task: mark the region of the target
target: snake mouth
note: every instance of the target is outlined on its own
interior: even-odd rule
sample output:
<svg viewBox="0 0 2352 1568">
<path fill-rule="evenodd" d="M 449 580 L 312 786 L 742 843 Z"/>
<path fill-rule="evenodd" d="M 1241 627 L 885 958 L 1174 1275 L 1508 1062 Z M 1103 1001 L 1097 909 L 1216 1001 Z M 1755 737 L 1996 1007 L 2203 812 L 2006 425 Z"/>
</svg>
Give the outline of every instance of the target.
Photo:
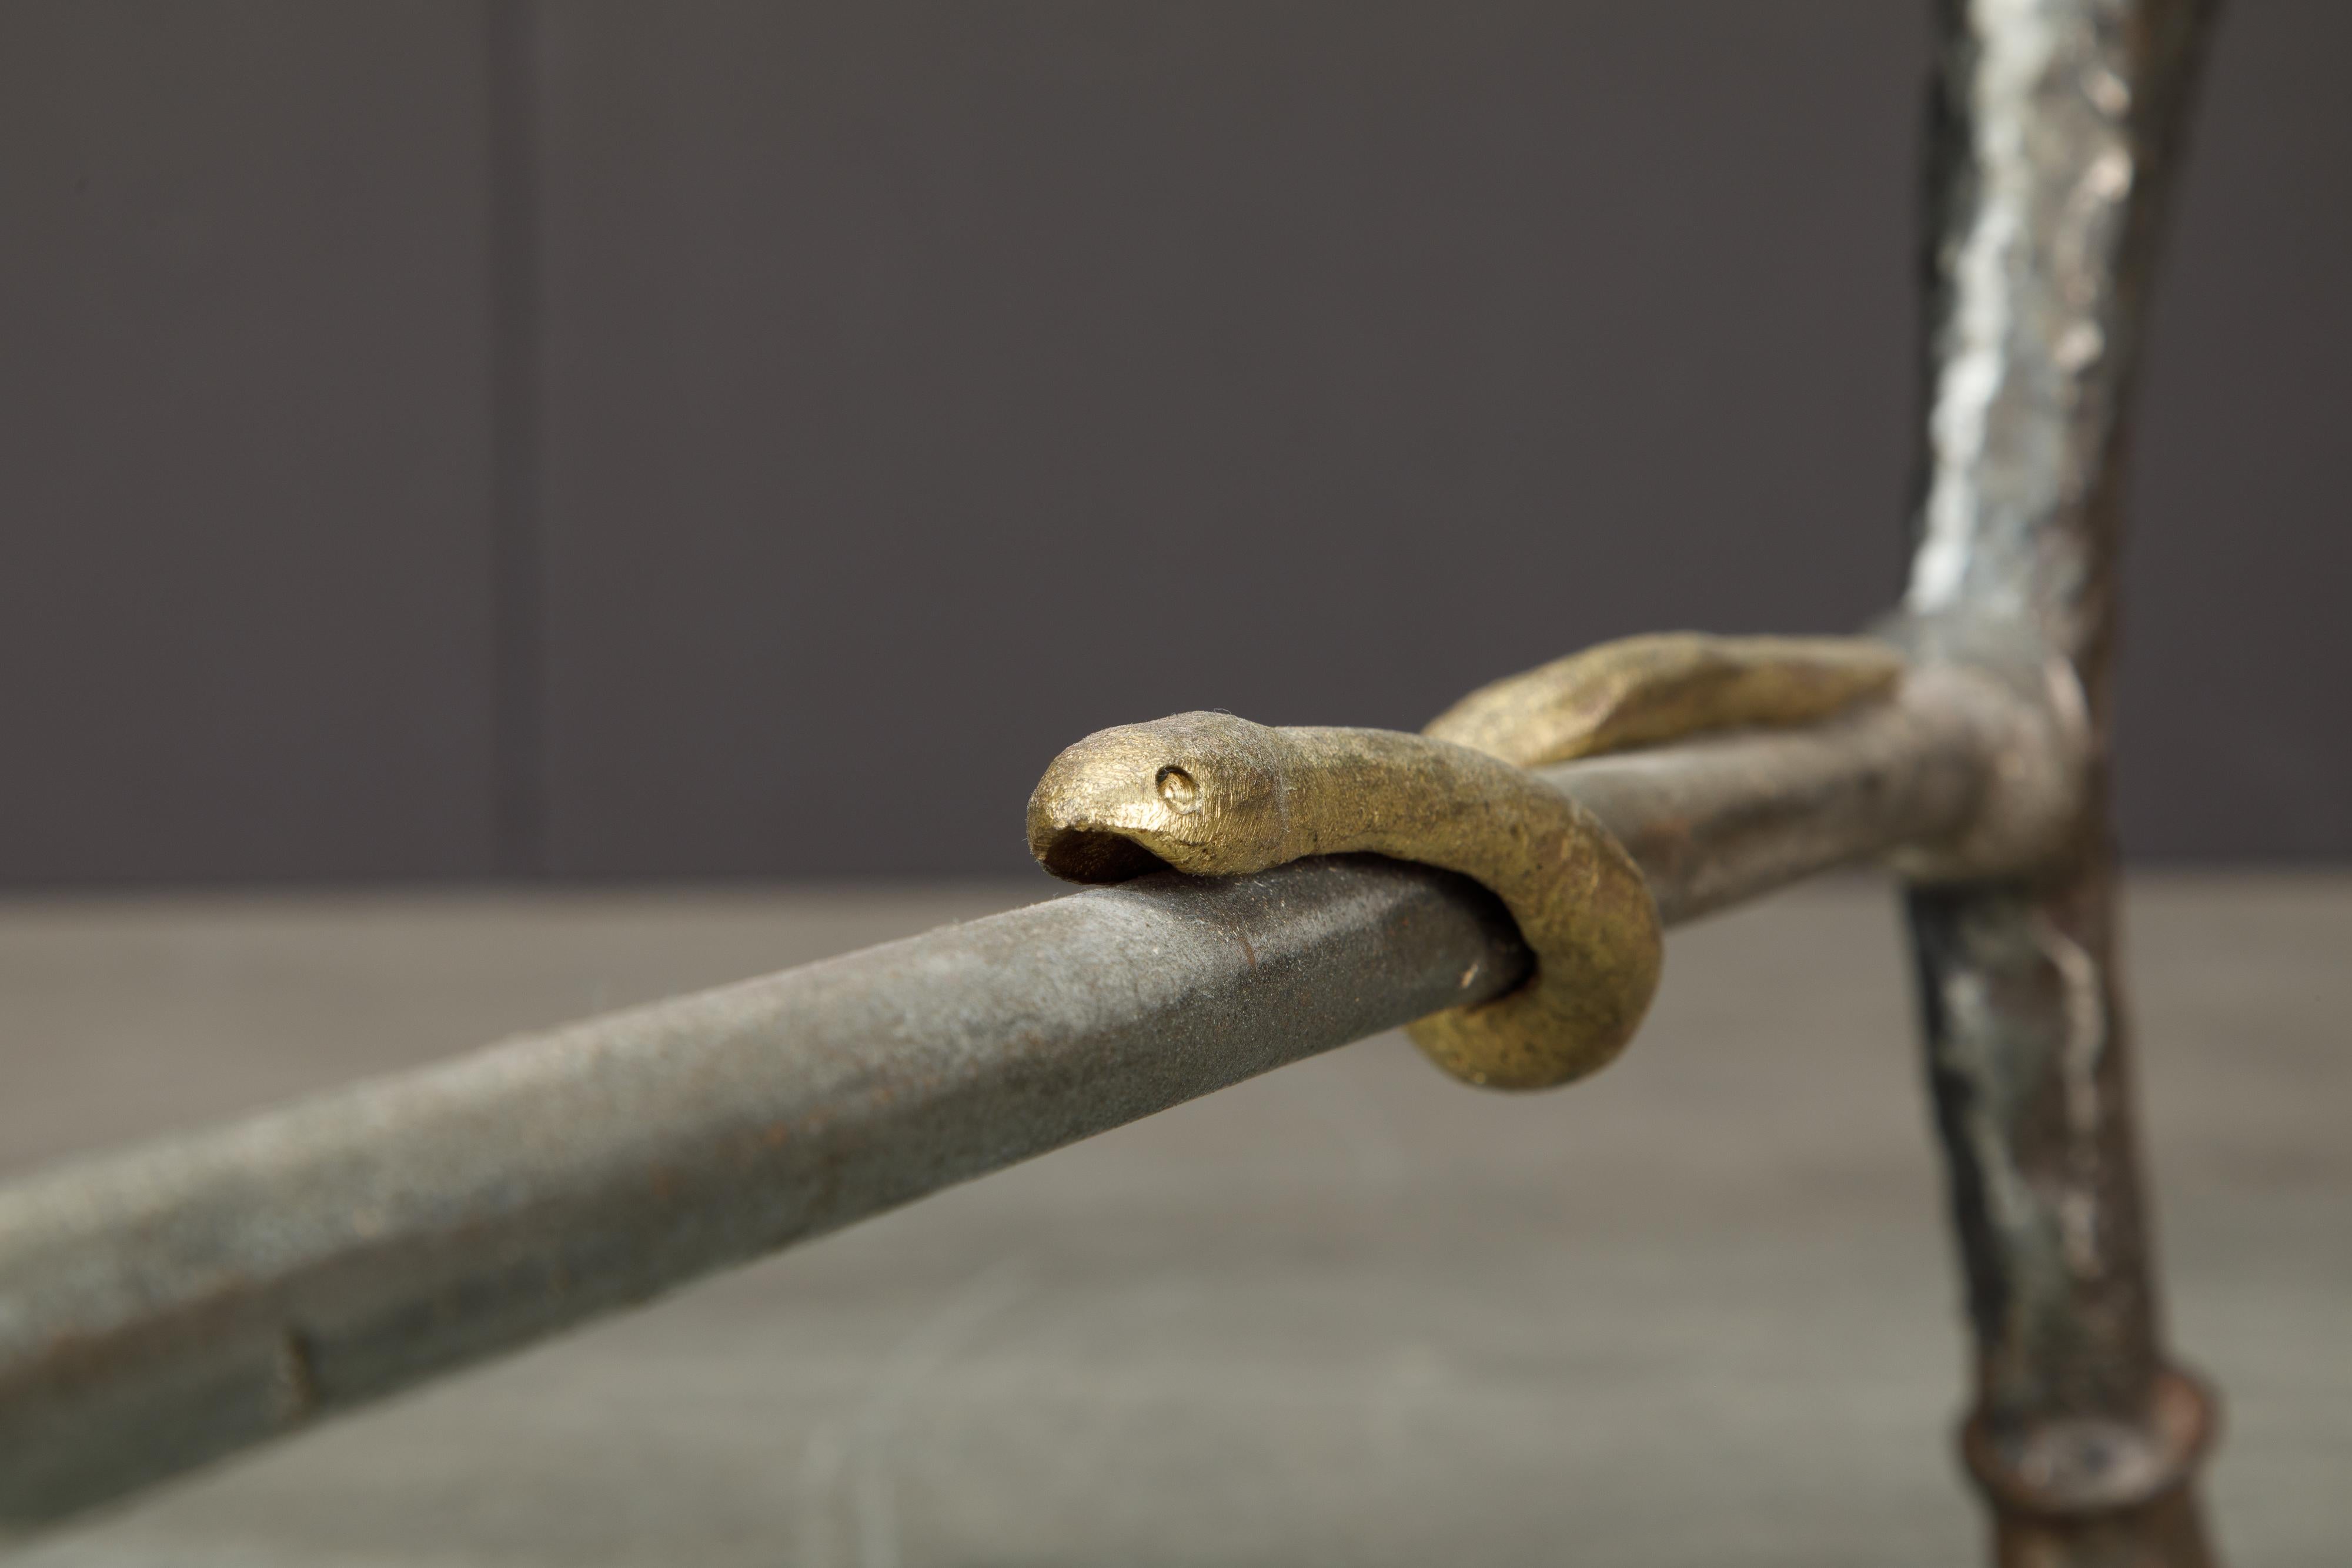
<svg viewBox="0 0 2352 1568">
<path fill-rule="evenodd" d="M 1053 876 L 1074 883 L 1098 884 L 1121 883 L 1155 871 L 1171 869 L 1169 863 L 1132 839 L 1118 833 L 1083 827 L 1052 827 L 1032 835 L 1031 848 L 1035 858 Z"/>
<path fill-rule="evenodd" d="M 1191 713 L 1096 732 L 1064 750 L 1048 768 L 1031 796 L 1027 814 L 1028 845 L 1046 871 L 1064 880 L 1092 883 L 1119 883 L 1165 868 L 1202 875 L 1259 868 L 1282 857 L 1244 864 L 1271 823 L 1279 828 L 1280 733 L 1223 713 Z M 1234 844 L 1248 841 L 1237 861 Z"/>
</svg>

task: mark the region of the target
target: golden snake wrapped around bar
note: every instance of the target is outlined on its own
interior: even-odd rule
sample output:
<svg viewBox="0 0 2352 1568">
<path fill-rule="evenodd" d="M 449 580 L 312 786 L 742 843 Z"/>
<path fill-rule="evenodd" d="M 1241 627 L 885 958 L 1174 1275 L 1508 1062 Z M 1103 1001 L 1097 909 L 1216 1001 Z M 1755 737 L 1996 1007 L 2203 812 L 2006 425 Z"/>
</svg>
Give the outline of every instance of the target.
<svg viewBox="0 0 2352 1568">
<path fill-rule="evenodd" d="M 1376 729 L 1265 727 L 1222 713 L 1192 713 L 1100 731 L 1066 748 L 1045 771 L 1028 805 L 1029 845 L 1049 873 L 1077 883 L 1117 883 L 1164 865 L 1199 875 L 1249 874 L 1310 855 L 1370 852 L 1469 875 L 1500 897 L 1535 958 L 1529 979 L 1505 997 L 1423 1018 L 1407 1031 L 1440 1067 L 1468 1082 L 1515 1090 L 1563 1084 L 1604 1067 L 1632 1040 L 1656 988 L 1662 958 L 1659 919 L 1641 872 L 1622 847 L 1584 809 L 1527 768 L 1729 727 L 1808 723 L 1892 689 L 1905 665 L 1894 647 L 1861 639 L 1724 638 L 1673 632 L 1606 643 L 1474 692 L 1419 735 Z"/>
</svg>

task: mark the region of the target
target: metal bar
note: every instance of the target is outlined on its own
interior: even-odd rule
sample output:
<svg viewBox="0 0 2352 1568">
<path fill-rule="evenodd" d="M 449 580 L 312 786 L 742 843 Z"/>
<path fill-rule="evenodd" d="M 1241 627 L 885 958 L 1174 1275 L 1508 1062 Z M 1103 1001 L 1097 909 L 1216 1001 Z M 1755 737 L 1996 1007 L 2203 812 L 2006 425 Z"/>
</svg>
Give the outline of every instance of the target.
<svg viewBox="0 0 2352 1568">
<path fill-rule="evenodd" d="M 0 1191 L 0 1528 L 28 1529 L 439 1373 L 1265 1071 L 1517 983 L 1528 960 L 1498 904 L 1475 885 L 1420 867 L 1364 858 L 1305 862 L 1254 877 L 1203 882 L 1165 874 L 1082 894 L 760 979 L 572 1026 L 268 1113 L 236 1126 L 54 1170 Z M 1548 770 L 1633 847 L 1670 920 L 1901 845 L 1948 839 L 2004 807 L 1996 787 L 2032 716 L 2008 687 L 1945 669 L 1911 678 L 1894 701 L 1812 729 L 1730 737 Z"/>
<path fill-rule="evenodd" d="M 1963 1433 L 1964 1455 L 1993 1512 L 1997 1561 L 2045 1568 L 2209 1563 L 2193 1473 L 2214 1425 L 2208 1396 L 2165 1359 L 2133 1122 L 2130 1048 L 2115 949 L 2116 910 L 2106 764 L 2125 405 L 2142 324 L 2162 194 L 2177 156 L 2209 7 L 2202 0 L 1944 0 L 1930 184 L 1934 235 L 1927 468 L 1908 608 L 1926 621 L 1990 623 L 2070 665 L 2086 698 L 2089 796 L 2068 848 L 2029 876 L 1914 888 L 1909 896 L 1930 1082 L 1943 1145 L 1978 1358 L 1977 1406 Z"/>
</svg>

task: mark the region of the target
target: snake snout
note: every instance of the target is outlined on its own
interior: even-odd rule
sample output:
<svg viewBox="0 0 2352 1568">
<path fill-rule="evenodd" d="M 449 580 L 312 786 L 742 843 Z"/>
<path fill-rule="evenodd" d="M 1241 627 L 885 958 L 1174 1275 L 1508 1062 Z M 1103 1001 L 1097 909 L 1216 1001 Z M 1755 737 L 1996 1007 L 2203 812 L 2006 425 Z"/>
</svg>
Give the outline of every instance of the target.
<svg viewBox="0 0 2352 1568">
<path fill-rule="evenodd" d="M 1028 805 L 1028 839 L 1034 856 L 1054 875 L 1079 883 L 1117 883 L 1165 866 L 1206 874 L 1260 868 L 1235 862 L 1236 848 L 1257 845 L 1254 859 L 1274 854 L 1262 824 L 1279 815 L 1265 810 L 1278 784 L 1278 732 L 1225 714 L 1195 713 L 1097 732 L 1063 751 L 1042 778 Z"/>
</svg>

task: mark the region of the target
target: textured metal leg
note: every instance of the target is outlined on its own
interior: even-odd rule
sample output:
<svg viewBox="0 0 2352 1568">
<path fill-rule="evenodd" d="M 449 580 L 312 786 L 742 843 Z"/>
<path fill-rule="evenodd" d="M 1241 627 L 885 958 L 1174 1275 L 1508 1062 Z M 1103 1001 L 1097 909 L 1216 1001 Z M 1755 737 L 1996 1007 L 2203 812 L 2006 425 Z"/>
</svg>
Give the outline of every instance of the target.
<svg viewBox="0 0 2352 1568">
<path fill-rule="evenodd" d="M 1977 1406 L 1963 1432 L 1963 1456 L 1995 1511 L 2001 1564 L 2200 1564 L 2209 1561 L 2189 1486 L 2214 1425 L 2209 1398 L 2164 1360 L 2133 1119 L 2127 1025 L 2114 956 L 2109 858 L 2101 850 L 2063 877 L 2039 886 L 1916 889 L 1909 901 L 1926 1013 L 1929 1078 L 1947 1157 L 1979 1364 Z"/>
<path fill-rule="evenodd" d="M 2129 1035 L 2118 968 L 2105 765 L 2122 423 L 2160 205 L 2210 7 L 2199 0 L 1946 0 L 1932 146 L 1933 298 L 1927 461 L 1908 610 L 1931 644 L 1946 624 L 2034 650 L 2080 687 L 2091 743 L 2091 786 L 2071 851 L 2025 879 L 1922 881 L 1908 894 L 1935 1112 L 1944 1147 L 1979 1363 L 1977 1401 L 1960 1446 L 1994 1516 L 1999 1563 L 2049 1568 L 2204 1564 L 2211 1561 L 2194 1494 L 2194 1471 L 2216 1424 L 2210 1397 L 2166 1360 L 2134 1130 Z"/>
</svg>

